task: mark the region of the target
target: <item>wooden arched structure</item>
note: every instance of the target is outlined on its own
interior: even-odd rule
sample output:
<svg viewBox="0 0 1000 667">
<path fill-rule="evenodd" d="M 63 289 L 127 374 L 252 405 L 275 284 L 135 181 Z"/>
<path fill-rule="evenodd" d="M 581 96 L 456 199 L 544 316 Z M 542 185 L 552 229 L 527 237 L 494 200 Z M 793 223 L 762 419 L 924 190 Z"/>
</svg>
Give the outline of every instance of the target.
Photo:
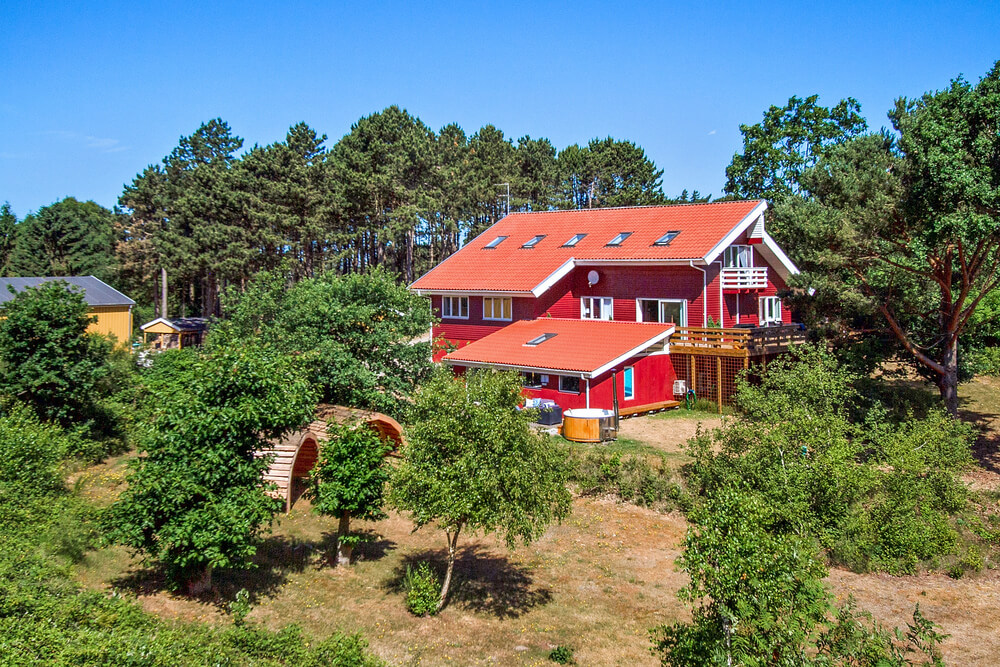
<svg viewBox="0 0 1000 667">
<path fill-rule="evenodd" d="M 263 480 L 276 484 L 276 488 L 269 493 L 285 501 L 285 512 L 289 511 L 297 496 L 295 482 L 307 477 L 318 458 L 320 444 L 328 439 L 327 427 L 330 422 L 342 424 L 358 421 L 363 422 L 378 433 L 383 440 L 394 443 L 393 447 L 395 451 L 403 442 L 402 426 L 394 419 L 385 414 L 338 406 L 322 404 L 317 407 L 315 415 L 316 419 L 305 427 L 288 435 L 278 442 L 272 442 L 271 447 L 261 450 L 258 454 L 274 456 Z"/>
</svg>

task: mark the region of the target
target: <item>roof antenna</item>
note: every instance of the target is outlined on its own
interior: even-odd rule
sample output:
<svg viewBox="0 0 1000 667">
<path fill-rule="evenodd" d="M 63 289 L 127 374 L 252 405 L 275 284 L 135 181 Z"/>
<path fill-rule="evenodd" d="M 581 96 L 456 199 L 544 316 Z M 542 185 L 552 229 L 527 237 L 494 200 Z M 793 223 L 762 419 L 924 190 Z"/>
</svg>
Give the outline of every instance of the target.
<svg viewBox="0 0 1000 667">
<path fill-rule="evenodd" d="M 506 201 L 505 216 L 509 215 L 510 209 L 510 183 L 499 183 L 495 186 L 506 186 Z"/>
</svg>

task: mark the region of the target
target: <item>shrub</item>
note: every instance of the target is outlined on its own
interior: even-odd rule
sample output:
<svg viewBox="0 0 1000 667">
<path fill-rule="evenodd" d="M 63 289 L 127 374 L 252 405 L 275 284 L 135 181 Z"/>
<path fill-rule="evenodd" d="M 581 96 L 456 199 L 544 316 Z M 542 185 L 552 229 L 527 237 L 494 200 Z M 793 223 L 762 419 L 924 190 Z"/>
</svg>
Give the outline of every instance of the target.
<svg viewBox="0 0 1000 667">
<path fill-rule="evenodd" d="M 437 574 L 432 570 L 427 562 L 421 562 L 415 567 L 407 566 L 404 581 L 404 588 L 406 596 L 406 605 L 408 610 L 416 616 L 429 616 L 437 613 L 440 598 L 441 584 Z"/>
<path fill-rule="evenodd" d="M 565 665 L 575 664 L 575 660 L 573 656 L 573 650 L 570 646 L 560 645 L 551 651 L 548 657 L 549 660 L 555 663 Z"/>
<path fill-rule="evenodd" d="M 629 455 L 623 457 L 619 452 L 609 453 L 597 451 L 590 451 L 585 454 L 574 454 L 572 459 L 573 467 L 571 479 L 578 484 L 582 494 L 612 494 L 624 500 L 641 506 L 665 508 L 671 506 L 680 499 L 683 493 L 681 487 L 670 472 L 663 466 L 652 466 L 645 456 Z"/>
<path fill-rule="evenodd" d="M 834 560 L 859 571 L 913 572 L 921 561 L 956 552 L 959 541 L 954 517 L 968 505 L 968 493 L 957 474 L 971 462 L 972 428 L 938 410 L 897 423 L 881 405 L 866 405 L 855 388 L 856 377 L 839 366 L 833 358 L 820 350 L 806 348 L 773 362 L 757 387 L 741 382 L 737 392 L 740 417 L 710 434 L 701 433 L 688 446 L 695 461 L 684 470 L 695 496 L 711 495 L 745 484 L 780 513 L 780 531 L 815 537 Z"/>
</svg>

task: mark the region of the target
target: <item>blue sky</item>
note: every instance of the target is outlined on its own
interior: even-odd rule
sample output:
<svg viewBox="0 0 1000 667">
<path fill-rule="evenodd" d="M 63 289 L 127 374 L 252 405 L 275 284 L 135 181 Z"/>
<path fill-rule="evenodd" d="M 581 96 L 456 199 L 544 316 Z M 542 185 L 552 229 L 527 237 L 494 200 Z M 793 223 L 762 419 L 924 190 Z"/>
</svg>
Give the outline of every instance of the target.
<svg viewBox="0 0 1000 667">
<path fill-rule="evenodd" d="M 146 165 L 157 162 L 203 121 L 221 116 L 249 146 L 281 140 L 290 125 L 303 120 L 336 142 L 358 118 L 397 103 L 435 129 L 456 121 L 469 133 L 493 122 L 509 136 L 546 136 L 558 147 L 609 135 L 638 142 L 663 171 L 664 190 L 673 195 L 685 188 L 721 195 L 725 167 L 741 145 L 739 123 L 757 123 L 767 106 L 814 93 L 827 105 L 853 95 L 872 125 L 881 126 L 894 99 L 944 87 L 957 74 L 976 81 L 1000 58 L 1000 11 L 995 2 L 781 3 L 418 3 L 177 2 L 169 3 L 55 3 L 22 1 L 5 4 L 0 19 L 0 201 L 9 201 L 18 217 L 69 195 L 112 206 L 123 188 Z"/>
</svg>

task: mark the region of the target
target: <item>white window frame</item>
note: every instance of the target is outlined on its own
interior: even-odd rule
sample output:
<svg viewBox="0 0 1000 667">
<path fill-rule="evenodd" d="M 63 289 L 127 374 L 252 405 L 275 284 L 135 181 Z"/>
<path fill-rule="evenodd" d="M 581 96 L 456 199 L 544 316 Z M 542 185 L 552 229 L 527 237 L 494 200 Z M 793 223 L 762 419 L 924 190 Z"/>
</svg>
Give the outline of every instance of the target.
<svg viewBox="0 0 1000 667">
<path fill-rule="evenodd" d="M 590 296 L 586 297 L 581 297 L 580 306 L 580 319 L 613 321 L 614 317 L 614 301 L 613 297 L 599 297 Z M 590 314 L 594 312 L 593 301 L 599 301 L 602 315 L 601 317 L 596 317 L 588 316 L 588 305 Z M 602 316 L 607 312 L 607 317 Z"/>
<path fill-rule="evenodd" d="M 759 298 L 759 318 L 758 316 L 759 325 L 763 326 L 769 324 L 781 324 L 783 321 L 781 307 L 782 309 L 781 299 L 776 296 L 765 296 Z"/>
<path fill-rule="evenodd" d="M 662 317 L 662 304 L 666 303 L 681 304 L 681 316 L 682 322 L 673 322 L 677 326 L 687 326 L 688 316 L 688 299 L 670 299 L 648 298 L 636 298 L 636 322 L 644 322 L 642 308 L 642 301 L 656 301 L 658 304 L 657 308 L 659 316 Z"/>
<path fill-rule="evenodd" d="M 633 400 L 635 397 L 635 379 L 634 366 L 628 366 L 623 369 L 622 383 L 623 391 L 623 400 Z M 626 381 L 626 374 L 631 375 L 631 394 L 628 393 L 629 384 Z"/>
<path fill-rule="evenodd" d="M 525 372 L 522 374 L 523 380 L 523 387 L 531 389 L 540 389 L 546 387 L 548 383 L 548 375 L 535 372 Z M 537 380 L 537 384 L 529 382 L 533 379 L 533 375 Z"/>
<path fill-rule="evenodd" d="M 575 376 L 569 376 L 559 375 L 559 392 L 563 393 L 580 394 L 581 392 L 581 386 L 582 382 L 580 378 Z M 577 390 L 564 389 L 564 380 L 571 379 L 577 381 Z"/>
<path fill-rule="evenodd" d="M 513 306 L 512 297 L 483 297 L 483 320 L 492 321 L 511 321 Z M 500 301 L 501 303 L 500 309 L 501 313 L 501 317 L 487 316 L 487 304 L 488 300 L 491 304 L 496 301 Z M 503 316 L 504 310 L 504 303 L 509 304 L 509 310 L 507 316 Z M 491 308 L 491 312 L 495 312 L 495 308 Z"/>
<path fill-rule="evenodd" d="M 442 296 L 441 309 L 441 319 L 469 319 L 469 297 L 465 296 Z M 454 314 L 455 301 L 457 301 L 459 314 Z M 464 315 L 460 314 L 464 311 Z"/>
<path fill-rule="evenodd" d="M 735 244 L 725 248 L 723 255 L 723 268 L 749 268 L 754 266 L 753 245 Z"/>
</svg>

